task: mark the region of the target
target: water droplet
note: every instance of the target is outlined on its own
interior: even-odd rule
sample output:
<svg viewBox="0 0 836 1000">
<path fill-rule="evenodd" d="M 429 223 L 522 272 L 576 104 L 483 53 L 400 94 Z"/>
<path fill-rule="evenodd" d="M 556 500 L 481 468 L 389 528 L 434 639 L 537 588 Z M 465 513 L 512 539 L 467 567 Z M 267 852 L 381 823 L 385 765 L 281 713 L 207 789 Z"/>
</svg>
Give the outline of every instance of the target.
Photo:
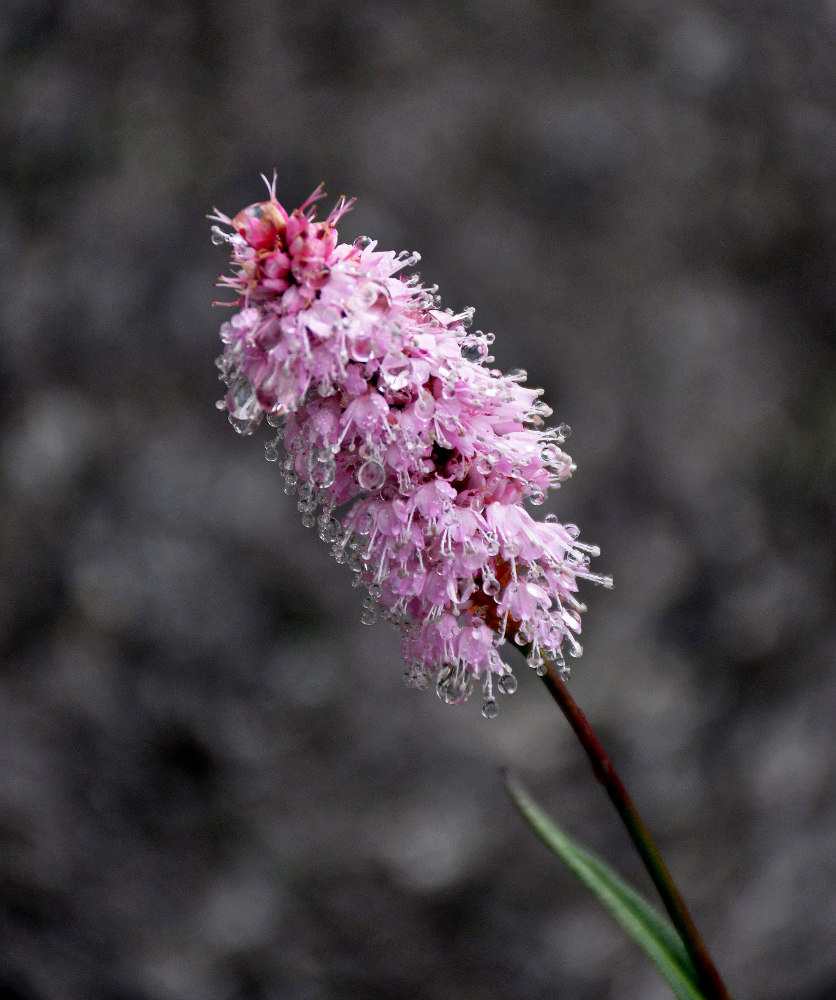
<svg viewBox="0 0 836 1000">
<path fill-rule="evenodd" d="M 435 411 L 435 401 L 432 395 L 423 389 L 413 404 L 414 413 L 422 420 L 429 420 Z"/>
<path fill-rule="evenodd" d="M 265 444 L 265 457 L 267 461 L 273 463 L 277 461 L 280 457 L 278 448 L 276 445 L 275 441 L 270 441 Z"/>
<path fill-rule="evenodd" d="M 246 377 L 239 377 L 231 386 L 226 401 L 230 416 L 241 422 L 255 422 L 256 426 L 261 422 L 263 414 L 252 384 Z"/>
<path fill-rule="evenodd" d="M 307 512 L 303 514 L 301 521 L 304 527 L 308 528 L 312 528 L 316 524 L 316 520 L 315 515 L 311 512 Z"/>
<path fill-rule="evenodd" d="M 320 489 L 326 489 L 334 484 L 336 477 L 336 463 L 332 460 L 328 462 L 318 462 L 314 464 L 310 471 L 311 482 Z"/>
<path fill-rule="evenodd" d="M 377 612 L 370 608 L 364 608 L 360 618 L 362 624 L 368 626 L 376 625 L 377 617 Z"/>
<path fill-rule="evenodd" d="M 377 300 L 380 293 L 380 289 L 376 284 L 370 283 L 366 283 L 355 292 L 349 299 L 346 304 L 349 309 L 354 312 L 364 312 L 374 305 Z"/>
<path fill-rule="evenodd" d="M 548 672 L 548 668 L 545 662 L 542 662 L 535 670 L 536 674 L 541 677 L 545 676 Z"/>
<path fill-rule="evenodd" d="M 553 513 L 550 513 L 545 515 L 544 519 L 545 523 L 553 524 L 558 523 L 557 515 Z"/>
<path fill-rule="evenodd" d="M 361 536 L 368 536 L 371 532 L 374 525 L 374 520 L 371 514 L 367 512 L 362 512 L 356 519 L 354 525 L 354 531 Z M 352 539 L 352 547 L 358 547 L 360 543 L 358 539 L 356 546 L 354 544 L 354 539 Z"/>
<path fill-rule="evenodd" d="M 532 669 L 537 670 L 544 664 L 544 660 L 542 656 L 538 653 L 533 653 L 528 657 L 527 661 L 529 665 Z"/>
<path fill-rule="evenodd" d="M 538 491 L 531 494 L 530 499 L 531 504 L 535 506 L 539 506 L 543 504 L 546 498 L 544 492 Z"/>
<path fill-rule="evenodd" d="M 378 583 L 373 583 L 369 585 L 368 590 L 370 598 L 376 601 L 381 597 L 382 593 L 382 587 Z"/>
<path fill-rule="evenodd" d="M 571 428 L 567 423 L 562 423 L 556 427 L 557 439 L 562 445 L 571 434 Z"/>
<path fill-rule="evenodd" d="M 499 689 L 503 694 L 510 695 L 514 694 L 517 689 L 518 684 L 517 679 L 514 674 L 509 673 L 501 676 L 498 681 L 498 685 Z"/>
<path fill-rule="evenodd" d="M 331 544 L 338 540 L 341 533 L 341 529 L 339 524 L 335 519 L 328 517 L 322 517 L 319 523 L 319 536 L 322 541 Z"/>
<path fill-rule="evenodd" d="M 571 673 L 571 667 L 564 663 L 562 667 L 559 668 L 558 673 L 559 676 L 562 681 L 566 682 L 569 680 Z"/>
<path fill-rule="evenodd" d="M 482 708 L 482 714 L 485 719 L 494 719 L 498 714 L 498 706 L 496 700 L 489 697 L 484 700 Z"/>
<path fill-rule="evenodd" d="M 530 642 L 532 638 L 532 634 L 530 628 L 527 623 L 522 623 L 517 632 L 514 640 L 517 645 L 524 646 Z"/>
<path fill-rule="evenodd" d="M 253 434 L 257 429 L 260 423 L 259 419 L 239 419 L 231 413 L 228 416 L 228 421 L 237 433 L 243 436 L 248 436 Z"/>
<path fill-rule="evenodd" d="M 228 241 L 231 238 L 226 234 L 216 225 L 211 227 L 211 241 L 214 245 L 218 246 Z"/>
<path fill-rule="evenodd" d="M 447 704 L 454 705 L 464 702 L 469 696 L 472 690 L 473 682 L 473 677 L 457 667 L 445 666 L 439 673 L 436 688 L 438 697 Z"/>
<path fill-rule="evenodd" d="M 420 664 L 412 664 L 406 670 L 403 675 L 405 684 L 409 687 L 415 688 L 419 690 L 424 690 L 429 686 L 430 679 Z"/>
<path fill-rule="evenodd" d="M 385 481 L 386 477 L 385 469 L 381 463 L 374 459 L 368 459 L 358 470 L 356 476 L 358 484 L 363 490 L 372 491 L 379 489 Z"/>
<path fill-rule="evenodd" d="M 412 364 L 409 358 L 401 351 L 394 351 L 387 354 L 381 365 L 381 373 L 389 389 L 394 392 L 398 392 L 409 384 L 412 368 Z"/>
<path fill-rule="evenodd" d="M 485 576 L 482 586 L 483 592 L 488 596 L 497 597 L 501 590 L 501 586 L 499 582 L 495 577 Z"/>
</svg>

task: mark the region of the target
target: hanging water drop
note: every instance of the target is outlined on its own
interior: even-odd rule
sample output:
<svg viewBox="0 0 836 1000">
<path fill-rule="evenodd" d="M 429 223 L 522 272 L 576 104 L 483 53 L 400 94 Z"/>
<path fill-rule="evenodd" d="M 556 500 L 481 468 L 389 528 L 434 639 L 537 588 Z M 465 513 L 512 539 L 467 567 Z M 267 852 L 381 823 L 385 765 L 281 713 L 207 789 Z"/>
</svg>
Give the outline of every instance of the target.
<svg viewBox="0 0 836 1000">
<path fill-rule="evenodd" d="M 320 519 L 319 535 L 320 539 L 329 544 L 333 544 L 339 540 L 342 534 L 342 530 L 339 522 L 332 518 L 329 517 Z"/>
<path fill-rule="evenodd" d="M 445 666 L 439 673 L 436 688 L 438 697 L 447 704 L 454 705 L 464 702 L 469 696 L 472 690 L 473 682 L 473 677 L 455 667 Z"/>
<path fill-rule="evenodd" d="M 230 424 L 239 435 L 246 436 L 252 435 L 258 428 L 261 420 L 255 419 L 243 419 L 236 417 L 231 412 L 228 416 L 228 420 Z"/>
<path fill-rule="evenodd" d="M 501 676 L 498 681 L 498 685 L 499 689 L 503 694 L 510 695 L 514 694 L 517 689 L 518 684 L 517 679 L 514 674 L 508 673 Z"/>
<path fill-rule="evenodd" d="M 336 464 L 332 457 L 326 452 L 321 453 L 316 462 L 312 464 L 310 471 L 310 478 L 312 483 L 317 487 L 321 489 L 326 489 L 334 484 L 336 477 Z"/>
<path fill-rule="evenodd" d="M 539 668 L 544 665 L 544 658 L 538 653 L 533 653 L 528 657 L 527 662 L 532 669 L 539 672 Z"/>
<path fill-rule="evenodd" d="M 485 719 L 493 719 L 497 717 L 498 713 L 498 706 L 496 700 L 490 697 L 489 697 L 484 700 L 482 708 L 482 714 Z"/>
<path fill-rule="evenodd" d="M 517 632 L 514 640 L 517 645 L 521 646 L 525 646 L 532 640 L 532 636 L 529 625 L 524 622 L 520 626 Z"/>
</svg>

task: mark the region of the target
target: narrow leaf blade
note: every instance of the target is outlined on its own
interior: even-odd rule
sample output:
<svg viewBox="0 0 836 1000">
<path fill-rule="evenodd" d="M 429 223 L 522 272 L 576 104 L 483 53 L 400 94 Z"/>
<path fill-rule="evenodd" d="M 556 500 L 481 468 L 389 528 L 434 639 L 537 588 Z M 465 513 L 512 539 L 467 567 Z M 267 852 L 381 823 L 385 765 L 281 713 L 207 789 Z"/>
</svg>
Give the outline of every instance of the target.
<svg viewBox="0 0 836 1000">
<path fill-rule="evenodd" d="M 671 988 L 677 1000 L 705 1000 L 698 986 L 693 965 L 678 934 L 669 922 L 602 860 L 572 840 L 557 827 L 516 779 L 506 773 L 505 780 L 510 796 L 523 817 L 551 851 L 593 892 L 602 904 L 648 956 Z"/>
</svg>

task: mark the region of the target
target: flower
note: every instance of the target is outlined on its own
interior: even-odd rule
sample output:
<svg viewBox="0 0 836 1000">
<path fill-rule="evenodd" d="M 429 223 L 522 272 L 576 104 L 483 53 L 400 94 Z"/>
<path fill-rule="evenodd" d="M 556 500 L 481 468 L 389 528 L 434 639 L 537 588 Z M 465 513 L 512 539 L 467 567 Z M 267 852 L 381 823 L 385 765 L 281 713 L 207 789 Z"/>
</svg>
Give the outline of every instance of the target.
<svg viewBox="0 0 836 1000">
<path fill-rule="evenodd" d="M 366 592 L 361 621 L 372 625 L 379 611 L 401 630 L 407 684 L 423 689 L 433 680 L 441 699 L 459 703 L 480 683 L 485 717 L 496 715 L 494 688 L 512 694 L 518 682 L 498 651 L 507 638 L 525 650 L 529 664 L 542 674 L 545 655 L 568 675 L 561 648 L 579 656 L 580 613 L 586 608 L 575 598 L 579 578 L 611 587 L 611 579 L 591 573 L 588 562 L 599 550 L 579 541 L 576 526 L 559 524 L 554 514 L 536 522 L 523 503 L 540 505 L 576 468 L 562 447 L 569 428 L 544 426 L 551 413 L 519 369 L 506 375 L 491 367 L 493 334 L 469 332 L 474 310 L 443 310 L 436 289 L 405 273 L 421 259 L 417 253 L 382 251 L 366 236 L 350 244 L 338 243 L 336 224 L 353 203 L 342 198 L 323 222 L 316 219 L 315 203 L 322 195 L 320 186 L 300 208 L 289 213 L 276 199 L 274 175 L 267 201 L 249 206 L 231 218 L 215 210 L 212 241 L 230 246 L 232 273 L 218 284 L 235 292 L 235 314 L 220 327 L 224 350 L 217 363 L 228 392 L 219 404 L 238 433 L 251 435 L 265 418 L 276 434 L 265 446 L 268 461 L 282 460 L 286 494 L 298 494 L 303 523 L 319 532 L 338 562 L 347 563 Z"/>
</svg>

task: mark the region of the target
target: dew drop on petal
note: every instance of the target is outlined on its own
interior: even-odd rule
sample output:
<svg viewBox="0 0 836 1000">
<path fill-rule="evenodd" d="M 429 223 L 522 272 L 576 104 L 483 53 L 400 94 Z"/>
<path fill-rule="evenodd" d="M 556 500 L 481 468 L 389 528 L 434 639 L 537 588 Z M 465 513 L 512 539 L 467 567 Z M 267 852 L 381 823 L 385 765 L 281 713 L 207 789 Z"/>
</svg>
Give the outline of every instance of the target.
<svg viewBox="0 0 836 1000">
<path fill-rule="evenodd" d="M 386 475 L 383 465 L 378 461 L 374 459 L 369 459 L 357 470 L 357 481 L 362 490 L 373 491 L 379 489 L 385 481 Z"/>
<path fill-rule="evenodd" d="M 328 461 L 318 461 L 314 463 L 310 471 L 311 482 L 316 486 L 322 489 L 326 489 L 334 484 L 336 477 L 336 463 L 331 459 Z"/>
</svg>

